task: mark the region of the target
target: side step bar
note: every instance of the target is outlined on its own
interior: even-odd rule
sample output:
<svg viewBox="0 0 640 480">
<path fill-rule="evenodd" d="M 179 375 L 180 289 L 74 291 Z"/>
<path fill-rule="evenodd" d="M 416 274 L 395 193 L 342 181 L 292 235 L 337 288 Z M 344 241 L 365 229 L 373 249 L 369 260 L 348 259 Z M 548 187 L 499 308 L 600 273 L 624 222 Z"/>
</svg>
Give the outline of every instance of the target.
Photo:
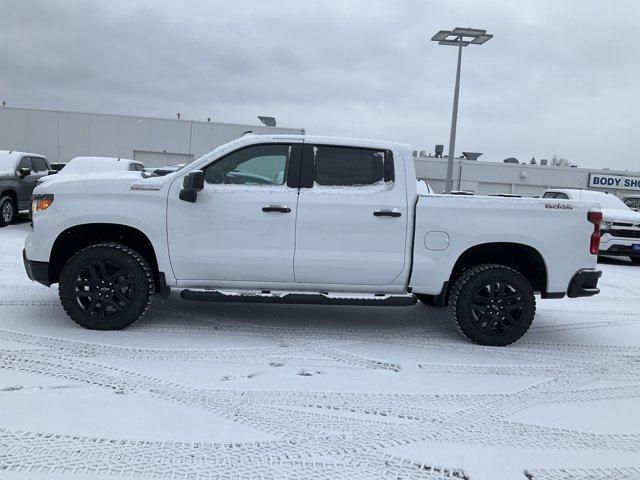
<svg viewBox="0 0 640 480">
<path fill-rule="evenodd" d="M 417 298 L 413 295 L 390 296 L 392 295 L 359 297 L 355 296 L 333 296 L 321 293 L 316 294 L 289 293 L 281 295 L 273 295 L 268 293 L 258 294 L 236 293 L 229 294 L 214 290 L 191 290 L 187 289 L 180 292 L 181 299 L 192 301 L 237 303 L 257 303 L 315 305 L 371 306 L 411 306 L 417 302 Z"/>
</svg>

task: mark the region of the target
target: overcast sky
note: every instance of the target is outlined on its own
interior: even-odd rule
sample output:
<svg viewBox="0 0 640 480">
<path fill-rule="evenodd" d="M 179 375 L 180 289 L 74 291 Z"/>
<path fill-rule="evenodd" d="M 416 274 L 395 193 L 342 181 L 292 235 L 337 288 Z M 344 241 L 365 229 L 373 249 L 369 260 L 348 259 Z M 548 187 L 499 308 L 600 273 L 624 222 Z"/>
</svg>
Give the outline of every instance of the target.
<svg viewBox="0 0 640 480">
<path fill-rule="evenodd" d="M 582 166 L 640 170 L 640 3 L 636 0 L 426 1 L 327 0 L 181 1 L 120 1 L 4 0 L 0 17 L 0 99 L 14 106 L 166 117 L 182 112 L 182 118 L 254 124 L 258 113 L 276 116 L 279 125 L 305 128 L 309 134 L 364 137 L 401 141 L 432 152 L 435 143 L 448 144 L 457 48 L 441 46 L 427 40 L 438 30 L 462 26 L 484 28 L 495 37 L 484 45 L 464 48 L 456 154 L 464 150 L 484 152 L 482 160 L 549 158 L 556 154 Z"/>
</svg>

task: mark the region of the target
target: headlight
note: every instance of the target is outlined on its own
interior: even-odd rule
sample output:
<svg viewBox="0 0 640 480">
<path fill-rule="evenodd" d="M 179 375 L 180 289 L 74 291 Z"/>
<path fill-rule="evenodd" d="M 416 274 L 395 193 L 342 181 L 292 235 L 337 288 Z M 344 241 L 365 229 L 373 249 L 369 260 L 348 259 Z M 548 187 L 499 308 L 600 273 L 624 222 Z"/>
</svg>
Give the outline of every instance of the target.
<svg viewBox="0 0 640 480">
<path fill-rule="evenodd" d="M 54 194 L 38 194 L 32 196 L 32 212 L 36 212 L 46 210 L 53 202 L 54 198 Z"/>
<path fill-rule="evenodd" d="M 602 221 L 600 225 L 602 231 L 603 230 L 608 230 L 612 227 L 613 223 L 614 222 L 608 221 Z"/>
</svg>

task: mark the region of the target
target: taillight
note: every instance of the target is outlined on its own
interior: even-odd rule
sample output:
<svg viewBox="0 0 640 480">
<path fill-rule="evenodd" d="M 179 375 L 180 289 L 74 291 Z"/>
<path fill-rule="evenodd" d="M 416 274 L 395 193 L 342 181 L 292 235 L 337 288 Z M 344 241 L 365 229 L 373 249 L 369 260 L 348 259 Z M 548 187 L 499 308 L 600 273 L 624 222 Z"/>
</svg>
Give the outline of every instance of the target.
<svg viewBox="0 0 640 480">
<path fill-rule="evenodd" d="M 590 254 L 597 255 L 599 251 L 601 236 L 600 227 L 603 217 L 602 212 L 598 211 L 589 211 L 587 217 L 589 222 L 594 223 L 594 230 L 591 236 L 590 245 Z"/>
</svg>

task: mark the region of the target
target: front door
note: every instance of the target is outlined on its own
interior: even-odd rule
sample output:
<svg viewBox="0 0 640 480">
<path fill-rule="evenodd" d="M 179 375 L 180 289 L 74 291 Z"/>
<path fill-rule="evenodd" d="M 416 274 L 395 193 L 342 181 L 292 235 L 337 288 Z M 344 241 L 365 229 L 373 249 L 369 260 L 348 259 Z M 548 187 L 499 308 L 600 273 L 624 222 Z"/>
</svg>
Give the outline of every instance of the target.
<svg viewBox="0 0 640 480">
<path fill-rule="evenodd" d="M 402 273 L 405 266 L 405 258 L 408 218 L 406 191 L 394 183 L 395 174 L 401 178 L 404 174 L 403 164 L 397 161 L 395 171 L 392 152 L 387 150 L 324 145 L 305 145 L 301 183 L 306 181 L 308 188 L 301 188 L 298 203 L 298 221 L 296 231 L 295 278 L 297 282 L 306 284 L 385 285 L 391 283 Z"/>
<path fill-rule="evenodd" d="M 289 171 L 293 161 L 298 162 L 301 154 L 301 144 L 290 143 L 245 146 L 201 168 L 205 173 L 205 188 L 198 193 L 196 203 L 182 202 L 178 197 L 184 177 L 176 178 L 169 191 L 167 222 L 169 250 L 172 268 L 181 286 L 198 285 L 227 286 L 230 282 L 257 282 L 263 284 L 271 282 L 290 283 L 294 282 L 293 265 L 298 189 L 288 186 Z"/>
<path fill-rule="evenodd" d="M 18 170 L 25 168 L 29 169 L 30 174 L 21 178 L 17 184 L 17 188 L 18 206 L 19 210 L 23 210 L 29 208 L 31 195 L 37 183 L 38 178 L 32 168 L 31 157 L 25 156 L 20 159 L 16 168 Z"/>
</svg>

